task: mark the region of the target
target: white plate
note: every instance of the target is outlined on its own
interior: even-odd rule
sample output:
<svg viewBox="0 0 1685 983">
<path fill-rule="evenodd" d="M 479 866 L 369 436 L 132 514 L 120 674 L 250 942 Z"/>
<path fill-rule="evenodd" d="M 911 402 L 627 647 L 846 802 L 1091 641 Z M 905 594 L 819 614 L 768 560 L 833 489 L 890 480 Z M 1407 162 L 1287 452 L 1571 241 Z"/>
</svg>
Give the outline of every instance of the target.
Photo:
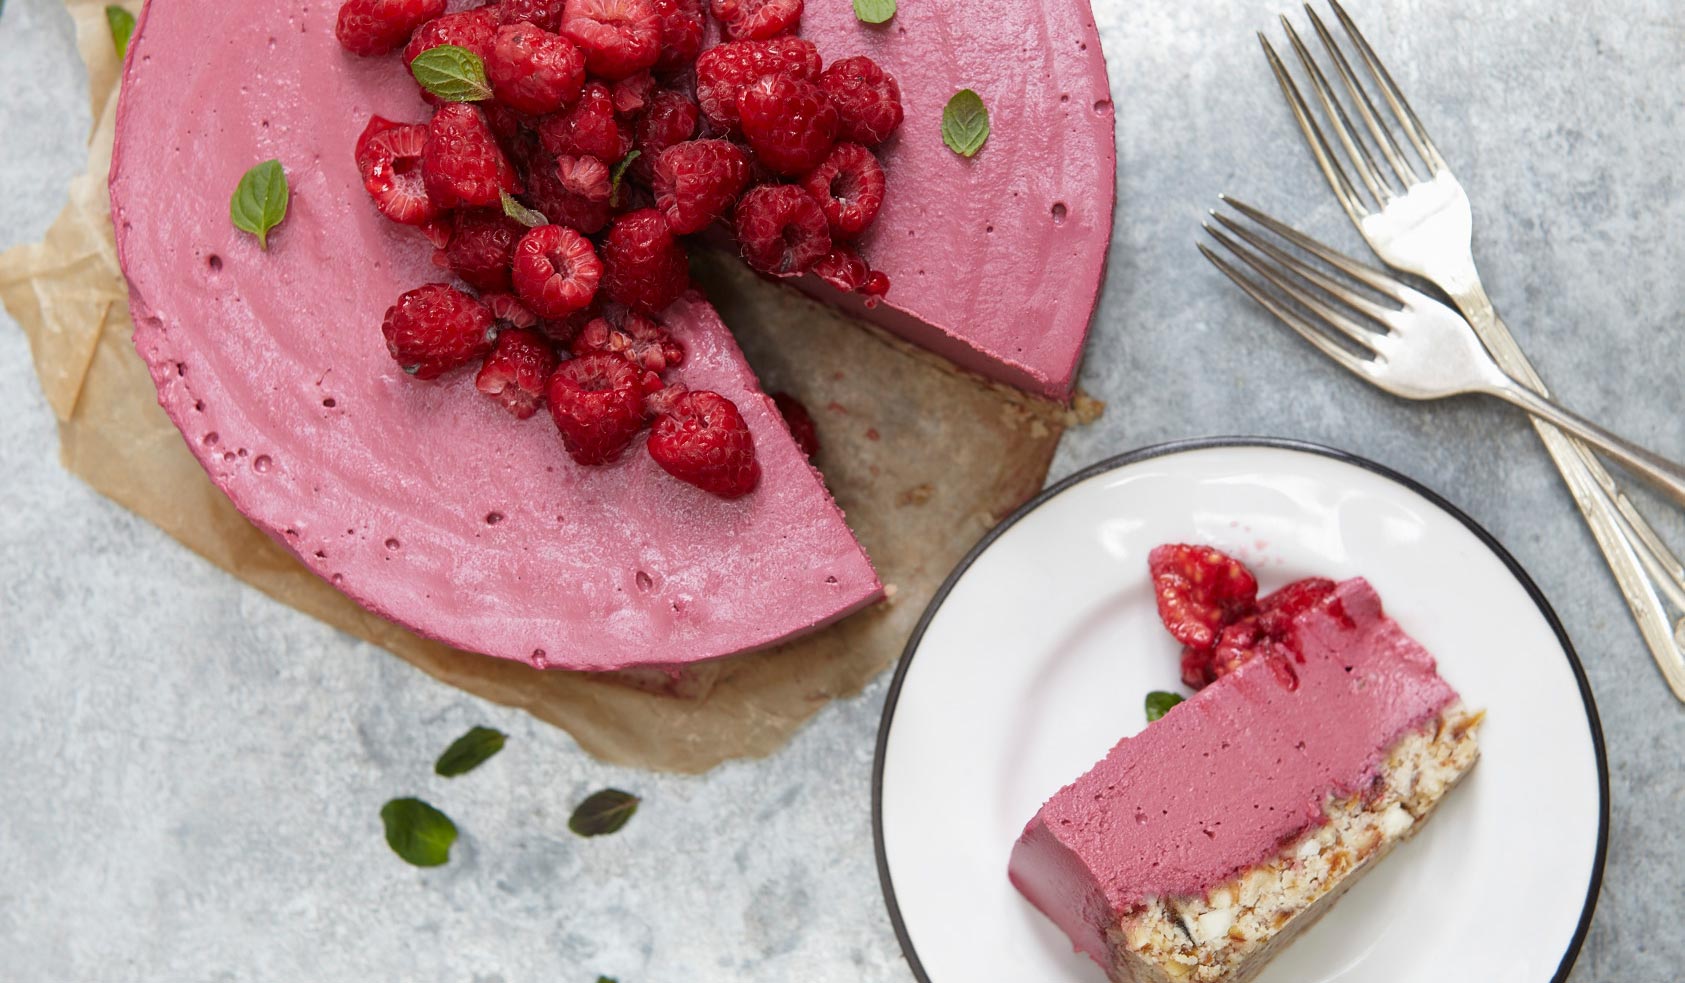
<svg viewBox="0 0 1685 983">
<path fill-rule="evenodd" d="M 932 602 L 902 659 L 884 711 L 874 777 L 874 819 L 884 895 L 914 976 L 927 983 L 1104 983 L 1105 975 L 1009 885 L 1008 851 L 1045 798 L 1092 766 L 1118 739 L 1145 726 L 1142 700 L 1153 689 L 1178 689 L 1178 647 L 1159 626 L 1146 569 L 1146 552 L 1164 542 L 1203 541 L 1250 563 L 1266 591 L 1301 576 L 1366 576 L 1393 616 L 1437 657 L 1443 674 L 1471 706 L 1486 708 L 1481 762 L 1422 833 L 1378 866 L 1323 919 L 1270 964 L 1257 983 L 1417 983 L 1429 979 L 1533 983 L 1565 979 L 1591 918 L 1606 846 L 1607 772 L 1595 707 L 1571 646 L 1537 587 L 1491 537 L 1443 500 L 1394 472 L 1339 452 L 1286 442 L 1225 439 L 1152 448 L 1103 463 L 1054 486 L 995 530 L 964 560 Z"/>
</svg>

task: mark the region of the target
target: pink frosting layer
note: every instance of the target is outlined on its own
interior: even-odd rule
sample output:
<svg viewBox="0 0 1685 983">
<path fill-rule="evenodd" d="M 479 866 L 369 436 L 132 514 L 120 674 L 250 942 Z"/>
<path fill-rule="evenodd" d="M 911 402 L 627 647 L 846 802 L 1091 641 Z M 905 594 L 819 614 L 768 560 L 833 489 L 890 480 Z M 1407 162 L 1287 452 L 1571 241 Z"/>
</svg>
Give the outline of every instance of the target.
<svg viewBox="0 0 1685 983">
<path fill-rule="evenodd" d="M 1050 799 L 1027 826 L 1011 855 L 1009 875 L 1020 891 L 1068 934 L 1079 949 L 1107 965 L 1106 928 L 1147 897 L 1196 895 L 1277 853 L 1285 843 L 1324 821 L 1323 806 L 1328 795 L 1349 795 L 1370 783 L 1390 747 L 1457 697 L 1437 673 L 1432 656 L 1385 615 L 1375 590 L 1362 578 L 1344 581 L 1330 597 L 1298 618 L 1288 640 L 1304 658 L 1294 665 L 1298 686 L 1290 689 L 1267 661 L 1254 659 L 1177 707 L 1134 737 L 1123 739 L 1093 769 Z"/>
<path fill-rule="evenodd" d="M 616 465 L 586 470 L 569 461 L 545 415 L 518 423 L 459 374 L 433 384 L 407 378 L 386 353 L 379 328 L 384 309 L 404 290 L 441 278 L 420 235 L 385 222 L 367 201 L 351 159 L 354 140 L 372 112 L 405 121 L 427 114 L 399 58 L 353 59 L 332 38 L 337 4 L 315 0 L 280 6 L 188 0 L 149 2 L 130 48 L 110 188 L 120 256 L 131 287 L 136 346 L 150 367 L 163 405 L 213 479 L 245 514 L 324 577 L 375 612 L 459 647 L 549 667 L 606 669 L 707 659 L 772 644 L 850 613 L 881 595 L 876 574 L 712 309 L 695 295 L 675 304 L 663 318 L 689 351 L 679 382 L 723 393 L 737 403 L 753 434 L 764 477 L 754 495 L 728 503 L 664 475 L 638 444 Z M 294 191 L 291 213 L 265 252 L 229 224 L 228 198 L 244 169 L 268 157 L 282 160 Z"/>
</svg>

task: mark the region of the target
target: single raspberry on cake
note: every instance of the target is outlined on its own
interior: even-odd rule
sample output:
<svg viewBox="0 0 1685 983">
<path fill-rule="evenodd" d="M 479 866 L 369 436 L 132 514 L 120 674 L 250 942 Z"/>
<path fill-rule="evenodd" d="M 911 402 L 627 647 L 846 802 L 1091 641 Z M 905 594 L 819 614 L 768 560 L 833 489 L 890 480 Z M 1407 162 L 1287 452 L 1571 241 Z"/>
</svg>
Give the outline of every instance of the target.
<svg viewBox="0 0 1685 983">
<path fill-rule="evenodd" d="M 804 405 L 792 395 L 782 392 L 772 394 L 773 402 L 783 417 L 798 447 L 810 459 L 818 453 L 819 445 L 815 424 L 810 414 Z"/>
<path fill-rule="evenodd" d="M 455 212 L 452 238 L 444 251 L 450 269 L 471 286 L 482 293 L 506 293 L 512 289 L 511 272 L 515 247 L 526 231 L 525 227 L 504 215 L 500 209 L 466 209 Z"/>
<path fill-rule="evenodd" d="M 863 291 L 869 283 L 872 272 L 864 259 L 850 244 L 838 244 L 810 269 L 813 274 L 836 288 L 845 292 Z"/>
<path fill-rule="evenodd" d="M 489 59 L 499 23 L 495 7 L 481 7 L 444 15 L 423 25 L 404 48 L 403 59 L 406 69 L 421 52 L 443 45 L 462 47 L 485 61 Z M 422 89 L 423 98 L 438 104 L 438 99 Z"/>
<path fill-rule="evenodd" d="M 822 73 L 819 82 L 839 112 L 842 138 L 867 146 L 874 146 L 886 139 L 898 128 L 904 118 L 898 82 L 870 58 L 863 55 L 837 60 Z"/>
<path fill-rule="evenodd" d="M 562 363 L 551 376 L 546 390 L 550 411 L 568 453 L 581 465 L 605 464 L 619 456 L 645 424 L 644 402 L 649 390 L 647 373 L 616 353 L 595 352 Z"/>
<path fill-rule="evenodd" d="M 782 74 L 802 81 L 816 82 L 820 79 L 822 62 L 818 50 L 811 42 L 798 38 L 785 37 L 762 41 L 738 41 L 719 44 L 701 53 L 696 62 L 696 82 L 697 100 L 705 116 L 721 131 L 736 132 L 739 122 L 738 98 L 744 88 L 767 74 Z"/>
<path fill-rule="evenodd" d="M 1258 614 L 1261 626 L 1266 635 L 1277 640 L 1285 638 L 1293 619 L 1310 608 L 1324 597 L 1334 592 L 1337 586 L 1334 581 L 1326 578 L 1306 578 L 1289 584 L 1260 599 L 1258 603 Z"/>
<path fill-rule="evenodd" d="M 610 81 L 621 79 L 653 66 L 661 55 L 662 23 L 651 0 L 566 0 L 561 31 L 584 50 L 588 69 L 593 75 Z"/>
<path fill-rule="evenodd" d="M 420 379 L 431 379 L 451 370 L 468 364 L 491 349 L 495 327 L 491 312 L 468 294 L 444 284 L 428 284 L 407 292 L 386 312 L 382 329 L 390 354 L 406 372 Z"/>
<path fill-rule="evenodd" d="M 503 105 L 524 113 L 538 115 L 556 111 L 577 101 L 585 80 L 584 57 L 574 44 L 562 36 L 526 23 L 507 24 L 498 31 L 485 67 L 496 98 Z"/>
<path fill-rule="evenodd" d="M 756 270 L 778 276 L 790 276 L 804 272 L 832 252 L 832 242 L 827 221 L 818 203 L 801 187 L 793 185 L 760 185 L 749 190 L 737 203 L 734 220 L 738 241 L 745 260 Z"/>
<path fill-rule="evenodd" d="M 355 158 L 367 192 L 381 213 L 396 223 L 421 226 L 439 217 L 440 210 L 427 195 L 421 167 L 421 161 L 429 127 L 419 124 L 398 124 L 376 116 L 372 118 L 356 145 Z"/>
<path fill-rule="evenodd" d="M 586 323 L 571 343 L 570 350 L 577 357 L 593 352 L 609 352 L 621 355 L 644 369 L 660 374 L 683 363 L 684 355 L 683 346 L 655 320 L 629 310 L 617 324 L 604 317 L 595 318 Z"/>
<path fill-rule="evenodd" d="M 491 6 L 497 13 L 502 24 L 530 23 L 547 31 L 559 32 L 564 14 L 565 0 L 503 0 Z"/>
<path fill-rule="evenodd" d="M 388 53 L 404 45 L 416 28 L 445 12 L 446 0 L 348 0 L 339 8 L 335 30 L 336 38 L 346 50 L 358 55 L 370 56 Z"/>
<path fill-rule="evenodd" d="M 538 135 L 545 150 L 553 155 L 589 155 L 611 163 L 620 160 L 631 146 L 631 128 L 615 117 L 611 90 L 601 82 L 590 82 L 585 86 L 577 103 L 569 109 L 542 117 L 537 126 Z"/>
<path fill-rule="evenodd" d="M 671 475 L 722 498 L 733 499 L 748 494 L 758 484 L 760 473 L 751 433 L 735 405 L 727 398 L 711 391 L 691 391 L 681 395 L 656 417 L 648 442 L 650 456 Z"/>
<path fill-rule="evenodd" d="M 798 27 L 803 7 L 802 0 L 710 0 L 713 15 L 722 22 L 727 36 L 734 40 L 763 40 L 794 32 Z"/>
<path fill-rule="evenodd" d="M 657 71 L 670 74 L 684 69 L 695 61 L 702 47 L 705 29 L 705 14 L 702 0 L 652 0 L 660 24 L 661 54 L 654 67 Z"/>
<path fill-rule="evenodd" d="M 1257 583 L 1250 571 L 1238 561 L 1206 545 L 1168 544 L 1154 548 L 1149 555 L 1149 566 L 1160 616 L 1167 630 L 1185 645 L 1200 648 L 1213 648 L 1222 629 L 1253 611 L 1256 605 Z"/>
<path fill-rule="evenodd" d="M 548 380 L 558 363 L 558 356 L 543 335 L 530 329 L 510 329 L 502 332 L 498 337 L 494 349 L 487 357 L 475 379 L 476 388 L 494 400 L 518 419 L 527 419 L 534 415 L 543 399 Z"/>
<path fill-rule="evenodd" d="M 726 140 L 707 139 L 678 143 L 661 152 L 654 165 L 653 188 L 657 205 L 675 232 L 681 234 L 700 232 L 714 221 L 726 215 L 749 181 L 750 169 L 748 158 L 739 147 Z"/>
<path fill-rule="evenodd" d="M 886 180 L 883 168 L 871 151 L 858 143 L 844 142 L 836 145 L 825 159 L 803 178 L 802 184 L 820 205 L 826 216 L 834 236 L 840 239 L 856 239 L 874 222 L 885 196 Z"/>
<path fill-rule="evenodd" d="M 614 220 L 602 242 L 603 288 L 608 297 L 637 311 L 657 314 L 679 297 L 689 286 L 688 256 L 661 212 L 651 208 L 627 213 Z"/>
<path fill-rule="evenodd" d="M 514 170 L 496 141 L 479 109 L 463 103 L 450 103 L 439 108 L 430 122 L 422 156 L 422 172 L 427 192 L 436 204 L 444 208 L 499 205 L 502 191 L 519 193 L 520 185 Z"/>
<path fill-rule="evenodd" d="M 839 130 L 839 115 L 827 95 L 818 85 L 783 75 L 764 76 L 743 89 L 738 98 L 739 121 L 743 133 L 758 160 L 773 171 L 786 176 L 800 175 L 818 166 L 828 155 L 836 141 Z"/>
<path fill-rule="evenodd" d="M 588 306 L 595 297 L 604 268 L 590 242 L 575 230 L 552 224 L 531 229 L 521 239 L 515 249 L 512 273 L 513 284 L 520 300 L 541 318 L 563 318 Z"/>
</svg>

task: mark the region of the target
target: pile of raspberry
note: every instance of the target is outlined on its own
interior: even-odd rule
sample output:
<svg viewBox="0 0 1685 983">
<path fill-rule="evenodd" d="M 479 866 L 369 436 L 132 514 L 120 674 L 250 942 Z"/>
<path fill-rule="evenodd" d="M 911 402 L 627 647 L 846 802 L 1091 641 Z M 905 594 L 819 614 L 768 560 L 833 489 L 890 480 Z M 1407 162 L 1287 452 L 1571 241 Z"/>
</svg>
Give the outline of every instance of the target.
<svg viewBox="0 0 1685 983">
<path fill-rule="evenodd" d="M 435 282 L 405 293 L 388 311 L 382 328 L 390 351 L 405 371 L 425 380 L 479 362 L 476 387 L 524 420 L 546 403 L 570 455 L 585 466 L 615 461 L 647 426 L 649 453 L 669 474 L 725 498 L 752 492 L 760 476 L 749 431 L 729 398 L 664 380 L 686 355 L 659 315 L 690 288 L 685 239 L 719 222 L 730 226 L 750 267 L 775 277 L 811 273 L 874 304 L 890 284 L 852 245 L 873 223 L 884 198 L 885 174 L 873 151 L 903 120 L 898 85 L 868 57 L 845 58 L 824 69 L 815 45 L 796 36 L 803 0 L 707 0 L 726 41 L 703 51 L 708 26 L 704 0 L 510 0 L 446 14 L 446 0 L 347 0 L 339 11 L 336 37 L 354 55 L 375 56 L 401 50 L 405 65 L 442 44 L 465 49 L 484 65 L 490 98 L 447 102 L 423 87 L 422 96 L 436 107 L 430 122 L 405 124 L 373 117 L 357 142 L 355 160 L 375 207 L 393 222 L 418 227 L 437 247 L 436 260 L 474 292 Z M 800 405 L 781 397 L 787 418 Z"/>
<path fill-rule="evenodd" d="M 1335 591 L 1335 582 L 1324 578 L 1309 578 L 1293 582 L 1260 599 L 1256 577 L 1241 562 L 1213 548 L 1199 545 L 1171 544 L 1156 547 L 1148 556 L 1158 611 L 1165 628 L 1184 646 L 1181 661 L 1182 682 L 1198 691 L 1253 658 L 1265 658 L 1286 688 L 1297 689 L 1298 680 L 1293 665 L 1304 660 L 1287 642 L 1293 619 Z"/>
</svg>

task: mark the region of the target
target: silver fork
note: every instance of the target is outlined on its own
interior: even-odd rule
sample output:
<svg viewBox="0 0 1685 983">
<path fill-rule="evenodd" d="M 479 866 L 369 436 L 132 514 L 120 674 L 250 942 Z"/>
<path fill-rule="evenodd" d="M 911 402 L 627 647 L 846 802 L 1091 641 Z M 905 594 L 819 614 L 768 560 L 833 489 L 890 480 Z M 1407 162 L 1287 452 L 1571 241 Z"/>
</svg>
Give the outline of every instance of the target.
<svg viewBox="0 0 1685 983">
<path fill-rule="evenodd" d="M 1505 373 L 1539 396 L 1547 395 L 1546 387 L 1491 304 L 1472 257 L 1472 209 L 1466 193 L 1392 77 L 1338 0 L 1329 0 L 1334 13 L 1363 63 L 1372 84 L 1361 82 L 1332 33 L 1308 3 L 1305 10 L 1346 96 L 1343 100 L 1285 17 L 1287 36 L 1311 84 L 1324 121 L 1344 153 L 1336 152 L 1289 72 L 1267 39 L 1258 35 L 1272 69 L 1312 153 L 1340 203 L 1376 255 L 1393 268 L 1425 278 L 1447 294 Z M 1645 640 L 1675 695 L 1685 702 L 1685 568 L 1586 446 L 1537 416 L 1533 422 L 1603 552 Z M 1394 135 L 1396 126 L 1425 168 L 1425 178 Z M 1378 91 L 1394 122 L 1387 122 L 1371 90 Z M 1347 165 L 1357 174 L 1362 189 L 1347 174 Z"/>
<path fill-rule="evenodd" d="M 1275 288 L 1273 292 L 1200 244 L 1202 253 L 1250 296 L 1334 361 L 1382 389 L 1403 398 L 1423 400 L 1475 393 L 1496 396 L 1585 440 L 1685 502 L 1685 467 L 1622 439 L 1518 383 L 1499 367 L 1460 313 L 1389 274 L 1357 262 L 1250 206 L 1226 196 L 1222 200 L 1263 228 L 1327 264 L 1335 273 L 1317 268 L 1228 215 L 1213 211 L 1212 217 L 1247 246 L 1209 224 L 1204 227 L 1216 241 Z M 1390 306 L 1362 293 L 1363 287 L 1394 303 Z"/>
</svg>

